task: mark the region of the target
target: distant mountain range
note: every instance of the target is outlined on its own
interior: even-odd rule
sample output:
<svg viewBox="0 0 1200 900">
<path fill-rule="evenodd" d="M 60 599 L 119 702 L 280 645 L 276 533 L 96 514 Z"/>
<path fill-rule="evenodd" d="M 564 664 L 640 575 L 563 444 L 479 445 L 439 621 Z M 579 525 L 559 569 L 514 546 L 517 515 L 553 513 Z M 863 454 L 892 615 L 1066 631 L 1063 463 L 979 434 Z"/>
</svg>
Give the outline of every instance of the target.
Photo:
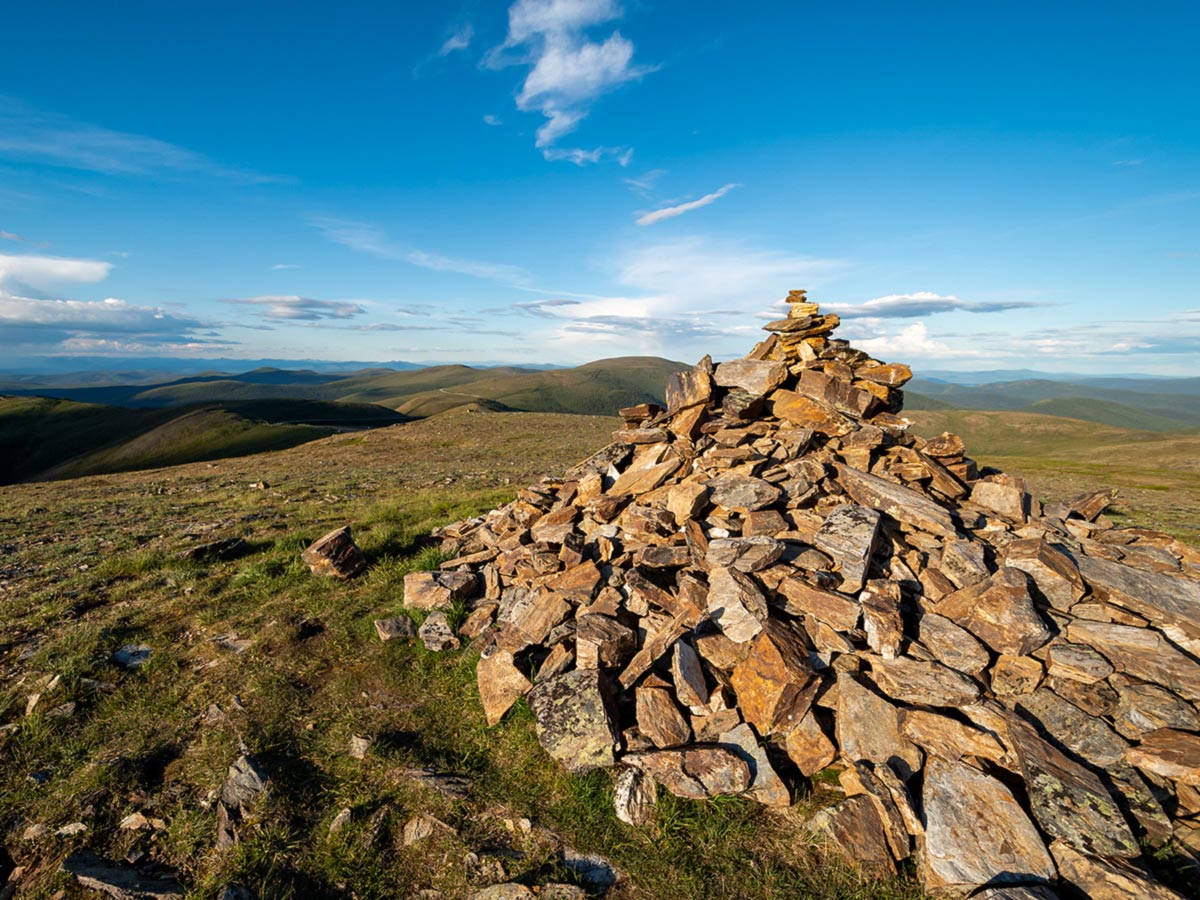
<svg viewBox="0 0 1200 900">
<path fill-rule="evenodd" d="M 490 410 L 614 415 L 620 407 L 660 401 L 669 376 L 687 365 L 655 357 L 627 357 L 595 362 L 572 369 L 479 368 L 457 365 L 407 369 L 375 368 L 343 373 L 265 367 L 235 374 L 205 374 L 157 382 L 103 382 L 63 387 L 57 377 L 0 382 L 0 414 L 0 482 L 48 479 L 155 467 L 287 448 L 343 430 L 397 424 L 473 403 Z"/>
<path fill-rule="evenodd" d="M 1162 378 L 1135 375 L 1083 376 L 1073 379 L 1036 378 L 967 384 L 938 380 L 922 374 L 906 387 L 906 407 L 910 409 L 965 409 L 1018 411 L 1068 417 L 1137 430 L 1160 431 L 1182 431 L 1200 429 L 1200 378 Z"/>
<path fill-rule="evenodd" d="M 71 383 L 62 375 L 23 375 L 0 383 L 0 428 L 0 481 L 55 478 L 152 467 L 284 448 L 344 430 L 396 424 L 471 404 L 490 410 L 614 415 L 619 408 L 645 402 L 661 402 L 668 377 L 688 365 L 656 357 L 625 357 L 598 361 L 574 368 L 435 366 L 374 366 L 343 371 L 262 366 L 239 372 L 215 372 L 155 379 L 147 377 L 151 369 L 117 373 L 96 371 Z M 954 372 L 916 378 L 906 388 L 906 408 L 914 411 L 987 410 L 1079 420 L 1142 433 L 1200 431 L 1200 378 L 1162 378 L 1134 375 L 1023 378 L 976 383 L 946 381 Z"/>
</svg>

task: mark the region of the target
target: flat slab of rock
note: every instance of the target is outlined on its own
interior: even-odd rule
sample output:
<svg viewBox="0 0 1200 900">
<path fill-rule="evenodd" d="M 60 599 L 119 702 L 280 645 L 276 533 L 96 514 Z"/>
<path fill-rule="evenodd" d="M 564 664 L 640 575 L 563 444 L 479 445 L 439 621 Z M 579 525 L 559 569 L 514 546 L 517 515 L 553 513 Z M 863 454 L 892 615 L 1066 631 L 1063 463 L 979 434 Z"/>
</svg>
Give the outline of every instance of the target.
<svg viewBox="0 0 1200 900">
<path fill-rule="evenodd" d="M 756 395 L 764 395 L 782 383 L 787 376 L 787 367 L 783 362 L 766 360 L 736 359 L 719 364 L 716 368 L 713 377 L 718 386 L 737 388 Z"/>
<path fill-rule="evenodd" d="M 734 569 L 719 567 L 709 572 L 709 585 L 707 595 L 707 607 L 709 614 L 724 634 L 736 643 L 743 643 L 752 639 L 760 632 L 768 616 L 766 597 L 752 577 Z"/>
<path fill-rule="evenodd" d="M 79 849 L 70 854 L 62 864 L 62 869 L 75 877 L 82 886 L 104 893 L 118 900 L 180 900 L 185 894 L 184 887 L 171 877 L 144 874 L 128 865 L 109 863 L 89 849 Z"/>
<path fill-rule="evenodd" d="M 367 560 L 353 539 L 348 525 L 328 533 L 309 546 L 302 554 L 302 559 L 314 574 L 349 579 L 355 577 L 367 569 Z"/>
<path fill-rule="evenodd" d="M 1148 628 L 1076 619 L 1067 628 L 1067 640 L 1092 646 L 1105 656 L 1118 671 L 1161 685 L 1189 700 L 1200 700 L 1200 665 L 1177 648 L 1158 632 Z"/>
<path fill-rule="evenodd" d="M 900 733 L 899 710 L 891 703 L 865 687 L 852 675 L 840 672 L 837 679 L 836 738 L 843 754 L 851 761 L 865 760 L 878 764 L 891 764 L 904 779 L 921 768 L 922 752 Z"/>
<path fill-rule="evenodd" d="M 532 684 L 514 664 L 513 653 L 500 649 L 495 649 L 482 655 L 476 667 L 477 683 L 488 727 L 496 725 L 516 701 L 531 689 Z"/>
<path fill-rule="evenodd" d="M 809 662 L 807 651 L 799 635 L 780 620 L 768 619 L 757 636 L 750 642 L 747 654 L 734 668 L 731 680 L 742 716 L 764 736 L 776 731 L 787 731 L 798 723 L 810 706 L 816 687 L 815 677 Z"/>
<path fill-rule="evenodd" d="M 717 740 L 718 745 L 734 751 L 746 762 L 750 769 L 751 781 L 747 794 L 766 806 L 787 807 L 791 802 L 790 793 L 771 765 L 765 751 L 750 726 L 743 722 L 735 728 L 720 735 Z"/>
<path fill-rule="evenodd" d="M 1010 882 L 1048 882 L 1056 876 L 1055 866 L 1034 825 L 1006 787 L 999 781 L 963 764 L 933 758 L 926 764 L 922 797 L 925 821 L 924 855 L 920 863 L 928 889 L 969 889 L 980 885 Z"/>
<path fill-rule="evenodd" d="M 1050 604 L 1060 610 L 1067 610 L 1084 595 L 1086 588 L 1077 566 L 1074 561 L 1061 550 L 1040 538 L 1018 540 L 1005 547 L 1004 556 L 1005 564 L 1022 570 L 1031 576 L 1038 589 Z"/>
<path fill-rule="evenodd" d="M 946 596 L 935 607 L 935 611 L 964 627 L 998 653 L 1019 656 L 1027 654 L 1045 644 L 1052 637 L 1049 628 L 1035 607 L 1029 592 L 1025 572 L 1008 567 L 1001 567 L 997 572 L 980 582 Z"/>
<path fill-rule="evenodd" d="M 883 823 L 874 804 L 865 795 L 857 795 L 846 799 L 832 807 L 820 811 L 808 822 L 808 830 L 812 833 L 826 838 L 830 848 L 837 851 L 848 864 L 874 877 L 894 877 L 896 873 L 895 862 L 890 851 Z"/>
<path fill-rule="evenodd" d="M 454 572 L 413 572 L 404 577 L 404 604 L 411 608 L 427 610 L 438 609 L 449 609 L 456 599 L 468 599 L 474 592 L 477 585 L 477 578 L 470 573 Z"/>
<path fill-rule="evenodd" d="M 1062 879 L 1093 900 L 1183 900 L 1182 896 L 1158 882 L 1153 876 L 1130 865 L 1123 865 L 1081 853 L 1064 841 L 1054 841 L 1050 846 Z"/>
<path fill-rule="evenodd" d="M 637 689 L 635 694 L 636 714 L 638 731 L 660 749 L 664 749 L 681 746 L 692 738 L 691 728 L 679 709 L 667 688 L 654 686 L 642 686 Z"/>
<path fill-rule="evenodd" d="M 713 503 L 726 509 L 750 511 L 762 509 L 776 502 L 781 495 L 781 489 L 762 479 L 750 476 L 728 475 L 716 478 L 709 484 L 710 492 L 709 497 Z"/>
<path fill-rule="evenodd" d="M 375 628 L 381 641 L 385 642 L 414 636 L 416 632 L 416 626 L 412 619 L 406 616 L 399 616 L 373 620 Z"/>
<path fill-rule="evenodd" d="M 528 693 L 528 703 L 535 716 L 537 734 L 542 747 L 570 772 L 582 772 L 614 765 L 617 740 L 609 707 L 606 681 L 600 671 L 577 669 L 539 683 Z"/>
<path fill-rule="evenodd" d="M 625 755 L 623 761 L 640 769 L 673 794 L 686 799 L 700 800 L 719 795 L 743 793 L 750 785 L 752 780 L 749 766 L 738 754 L 726 748 L 717 746 L 694 745 L 686 749 L 657 751 Z"/>
<path fill-rule="evenodd" d="M 979 696 L 979 687 L 973 679 L 937 662 L 898 657 L 893 659 L 881 658 L 871 658 L 871 677 L 882 692 L 891 698 L 909 704 L 949 707 L 956 707 L 974 702 Z"/>
<path fill-rule="evenodd" d="M 1144 616 L 1154 622 L 1163 622 L 1187 627 L 1194 633 L 1200 633 L 1200 580 L 1182 578 L 1146 571 L 1116 562 L 1081 555 L 1078 561 L 1080 573 L 1097 596 Z"/>
<path fill-rule="evenodd" d="M 858 592 L 864 586 L 869 562 L 878 542 L 880 514 L 873 509 L 854 504 L 842 504 L 831 512 L 813 538 L 814 545 L 831 556 L 839 566 L 842 579 L 841 591 L 852 594 Z"/>
<path fill-rule="evenodd" d="M 1016 749 L 1034 817 L 1043 830 L 1054 838 L 1062 839 L 1080 851 L 1106 857 L 1132 858 L 1140 855 L 1140 849 L 1117 803 L 1095 773 L 1072 760 L 1037 734 L 1033 727 L 1014 716 L 1009 719 L 1009 735 Z"/>
<path fill-rule="evenodd" d="M 899 521 L 936 535 L 951 537 L 956 535 L 955 523 L 949 512 L 942 506 L 925 495 L 903 486 L 837 463 L 838 480 L 852 499 L 858 504 L 884 513 Z"/>
<path fill-rule="evenodd" d="M 1200 735 L 1173 729 L 1159 729 L 1143 736 L 1141 743 L 1127 751 L 1126 758 L 1133 765 L 1142 770 L 1163 778 L 1178 780 L 1191 785 L 1200 785 Z"/>
</svg>

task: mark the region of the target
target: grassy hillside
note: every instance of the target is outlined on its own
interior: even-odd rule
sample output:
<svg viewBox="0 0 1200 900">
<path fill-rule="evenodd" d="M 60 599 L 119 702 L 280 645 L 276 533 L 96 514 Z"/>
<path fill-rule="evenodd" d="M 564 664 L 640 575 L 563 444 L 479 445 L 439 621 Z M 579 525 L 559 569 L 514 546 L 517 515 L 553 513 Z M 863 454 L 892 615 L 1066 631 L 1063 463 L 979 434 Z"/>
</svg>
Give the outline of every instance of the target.
<svg viewBox="0 0 1200 900">
<path fill-rule="evenodd" d="M 380 406 L 306 401 L 255 401 L 193 408 L 130 409 L 43 398 L 0 398 L 0 458 L 8 462 L 0 473 L 0 483 L 33 479 L 42 480 L 156 467 L 256 453 L 296 446 L 349 427 L 374 427 L 401 421 L 405 418 Z"/>
<path fill-rule="evenodd" d="M 1157 430 L 1186 430 L 1200 428 L 1200 390 L 1197 379 L 1172 379 L 1160 383 L 1150 379 L 1103 379 L 1068 382 L 1039 379 L 971 385 L 965 385 L 917 378 L 908 385 L 917 394 L 958 409 L 1021 410 L 1035 411 L 1031 405 L 1054 401 L 1047 409 L 1059 414 L 1132 428 L 1153 428 Z"/>
<path fill-rule="evenodd" d="M 959 410 L 906 410 L 904 414 L 915 422 L 914 432 L 928 437 L 948 430 L 965 437 L 969 454 L 980 462 L 1022 475 L 1029 481 L 1033 493 L 1043 500 L 1060 499 L 1099 487 L 1117 487 L 1118 501 L 1110 515 L 1124 523 L 1134 522 L 1171 533 L 1194 544 L 1200 544 L 1200 435 L 1139 431 L 1081 420 L 1022 412 Z"/>
<path fill-rule="evenodd" d="M 432 654 L 415 641 L 379 642 L 371 620 L 400 614 L 403 574 L 441 559 L 420 541 L 432 526 L 496 506 L 542 473 L 561 469 L 606 442 L 615 420 L 594 417 L 470 412 L 464 409 L 404 426 L 335 437 L 283 452 L 156 471 L 0 488 L 2 521 L 22 523 L 6 537 L 0 631 L 0 724 L 16 726 L 0 732 L 0 838 L 25 868 L 20 896 L 84 898 L 57 866 L 74 847 L 89 846 L 112 859 L 140 852 L 178 869 L 194 897 L 216 897 L 233 880 L 248 885 L 261 900 L 308 897 L 383 899 L 437 889 L 446 898 L 467 898 L 481 869 L 533 884 L 578 879 L 559 862 L 559 848 L 605 855 L 629 877 L 608 895 L 611 899 L 729 897 L 900 900 L 919 896 L 912 880 L 867 881 L 831 862 L 803 832 L 804 814 L 830 796 L 815 785 L 788 814 L 771 814 L 745 798 L 686 803 L 663 793 L 655 825 L 633 830 L 614 818 L 610 774 L 567 775 L 538 745 L 531 715 L 523 703 L 495 728 L 487 728 L 474 686 L 474 650 Z M 244 747 L 258 757 L 273 783 L 232 850 L 217 849 L 214 794 Z M 369 574 L 349 584 L 312 577 L 297 554 L 327 529 L 349 523 L 371 562 Z M 235 535 L 247 539 L 250 553 L 236 560 L 184 561 L 178 554 L 197 543 Z M 467 777 L 472 788 L 461 800 L 443 796 L 407 774 L 416 766 Z M 111 653 L 130 642 L 151 648 L 149 661 L 133 671 L 112 664 Z M 432 837 L 409 845 L 403 839 L 404 824 L 422 813 L 441 820 Z M 136 812 L 153 821 L 141 830 L 121 830 L 117 824 Z M 372 741 L 363 760 L 348 754 L 353 735 Z M 83 833 L 55 838 L 54 831 L 78 821 Z M 246 482 L 270 481 L 270 490 L 247 492 Z"/>
</svg>

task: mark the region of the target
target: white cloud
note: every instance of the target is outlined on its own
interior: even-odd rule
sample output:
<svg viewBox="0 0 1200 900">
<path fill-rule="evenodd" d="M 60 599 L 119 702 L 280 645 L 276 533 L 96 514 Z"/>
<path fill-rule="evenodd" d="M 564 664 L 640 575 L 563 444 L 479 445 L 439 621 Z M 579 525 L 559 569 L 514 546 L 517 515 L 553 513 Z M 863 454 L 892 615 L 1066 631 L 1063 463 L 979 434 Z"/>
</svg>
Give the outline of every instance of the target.
<svg viewBox="0 0 1200 900">
<path fill-rule="evenodd" d="M 729 183 L 716 190 L 695 200 L 645 213 L 635 220 L 637 225 L 646 226 L 671 218 L 676 217 L 708 205 L 714 202 L 741 185 L 736 183 Z"/>
<path fill-rule="evenodd" d="M 106 278 L 111 268 L 111 263 L 93 260 L 27 255 L 10 255 L 0 254 L 0 290 L 14 290 L 35 291 L 52 290 L 69 285 L 96 283 Z"/>
<path fill-rule="evenodd" d="M 623 13 L 619 5 L 611 0 L 518 0 L 510 8 L 507 40 L 488 54 L 484 63 L 495 68 L 515 64 L 531 66 L 515 100 L 519 110 L 540 112 L 548 120 L 537 131 L 536 145 L 548 159 L 568 159 L 579 164 L 596 161 L 610 154 L 584 150 L 566 151 L 552 149 L 559 139 L 573 131 L 587 115 L 592 103 L 600 96 L 651 71 L 633 64 L 634 44 L 616 30 L 601 42 L 592 41 L 585 33 L 588 28 L 618 19 Z"/>
<path fill-rule="evenodd" d="M 915 318 L 943 312 L 962 311 L 977 313 L 992 313 L 1020 309 L 1038 308 L 1044 304 L 1027 301 L 991 301 L 973 302 L 961 300 L 955 296 L 924 291 L 912 293 L 888 295 L 872 299 L 860 304 L 848 304 L 828 303 L 822 304 L 822 311 L 837 314 L 844 319 L 861 318 L 879 319 L 890 318 Z"/>
<path fill-rule="evenodd" d="M 112 130 L 33 110 L 11 99 L 0 97 L 0 156 L 74 169 L 114 175 L 181 176 L 200 176 L 247 184 L 278 182 L 279 178 L 222 164 L 200 153 L 151 137 Z"/>
<path fill-rule="evenodd" d="M 490 126 L 499 126 L 503 125 L 503 121 L 496 116 L 491 114 L 487 114 L 482 117 L 484 123 Z"/>
<path fill-rule="evenodd" d="M 624 179 L 624 183 L 632 190 L 646 197 L 654 187 L 658 179 L 666 174 L 665 170 L 659 169 L 655 169 L 649 171 L 638 177 Z"/>
<path fill-rule="evenodd" d="M 453 34 L 449 36 L 438 51 L 438 56 L 445 56 L 456 51 L 466 49 L 470 44 L 474 35 L 473 25 L 465 24 L 455 30 Z"/>
<path fill-rule="evenodd" d="M 528 271 L 518 266 L 480 261 L 444 255 L 402 245 L 393 241 L 378 227 L 365 223 L 325 217 L 317 217 L 310 220 L 311 225 L 321 231 L 326 238 L 355 250 L 382 258 L 402 261 L 431 270 L 461 274 L 510 285 L 526 284 L 530 277 Z"/>
<path fill-rule="evenodd" d="M 228 303 L 256 307 L 263 317 L 269 319 L 295 321 L 314 321 L 328 319 L 346 319 L 363 314 L 367 311 L 359 304 L 347 301 L 327 301 L 293 295 L 276 296 L 269 295 L 249 298 L 238 298 L 227 300 Z"/>
<path fill-rule="evenodd" d="M 284 264 L 279 264 L 271 265 L 271 270 L 291 270 L 304 268 L 298 264 Z"/>
<path fill-rule="evenodd" d="M 981 356 L 980 351 L 968 349 L 957 349 L 930 337 L 925 324 L 920 322 L 910 325 L 893 334 L 870 338 L 861 338 L 853 340 L 854 347 L 879 358 L 903 361 L 908 358 L 919 357 L 952 358 L 957 357 L 972 357 Z"/>
</svg>

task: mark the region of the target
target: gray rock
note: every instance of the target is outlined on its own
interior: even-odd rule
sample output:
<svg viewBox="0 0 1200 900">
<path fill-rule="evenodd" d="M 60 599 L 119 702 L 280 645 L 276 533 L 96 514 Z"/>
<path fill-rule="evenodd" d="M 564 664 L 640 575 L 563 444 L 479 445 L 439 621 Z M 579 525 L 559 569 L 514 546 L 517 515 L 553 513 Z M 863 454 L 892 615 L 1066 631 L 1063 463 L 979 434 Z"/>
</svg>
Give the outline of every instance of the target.
<svg viewBox="0 0 1200 900">
<path fill-rule="evenodd" d="M 707 596 L 707 607 L 709 615 L 725 635 L 738 644 L 750 640 L 762 630 L 762 623 L 767 619 L 768 613 L 766 598 L 752 577 L 734 569 L 719 567 L 709 572 L 709 584 Z"/>
<path fill-rule="evenodd" d="M 838 479 L 851 498 L 858 504 L 884 513 L 899 521 L 936 535 L 951 537 L 956 535 L 955 523 L 949 512 L 942 506 L 925 495 L 909 488 L 857 470 L 841 464 L 837 464 Z"/>
<path fill-rule="evenodd" d="M 625 768 L 617 778 L 614 785 L 614 810 L 618 819 L 630 825 L 638 826 L 650 824 L 654 819 L 657 799 L 655 782 L 637 768 Z"/>
<path fill-rule="evenodd" d="M 393 640 L 411 637 L 416 633 L 416 626 L 412 619 L 406 616 L 399 616 L 374 620 L 374 626 L 381 641 L 386 642 Z"/>
<path fill-rule="evenodd" d="M 431 611 L 418 630 L 418 635 L 427 649 L 433 651 L 442 651 L 460 648 L 460 643 L 450 626 L 444 611 L 439 609 Z"/>
<path fill-rule="evenodd" d="M 596 854 L 583 854 L 568 847 L 563 849 L 560 856 L 563 866 L 574 874 L 578 880 L 590 890 L 598 892 L 606 891 L 621 880 L 621 873 L 617 867 L 604 857 Z"/>
<path fill-rule="evenodd" d="M 1163 622 L 1181 626 L 1194 632 L 1200 631 L 1200 580 L 1178 577 L 1136 569 L 1118 562 L 1081 555 L 1078 560 L 1079 570 L 1095 596 L 1144 616 L 1154 622 Z"/>
<path fill-rule="evenodd" d="M 270 781 L 261 765 L 253 756 L 243 754 L 229 768 L 226 779 L 222 786 L 217 809 L 217 847 L 223 848 L 232 846 L 238 842 L 240 829 L 253 810 L 261 796 L 269 787 Z"/>
<path fill-rule="evenodd" d="M 846 593 L 855 593 L 863 588 L 870 559 L 877 545 L 880 519 L 879 513 L 866 507 L 848 503 L 837 507 L 830 513 L 813 538 L 814 545 L 828 554 L 839 564 L 842 580 L 841 590 Z"/>
<path fill-rule="evenodd" d="M 726 748 L 708 745 L 693 745 L 684 749 L 627 754 L 622 760 L 628 764 L 637 767 L 674 795 L 687 799 L 700 800 L 719 795 L 742 793 L 751 785 L 750 767 L 739 755 Z"/>
<path fill-rule="evenodd" d="M 114 663 L 128 669 L 136 669 L 146 663 L 151 657 L 153 650 L 149 645 L 141 644 L 130 644 L 123 646 L 113 653 L 111 658 Z"/>
<path fill-rule="evenodd" d="M 1044 882 L 1055 878 L 1055 867 L 1034 825 L 1006 787 L 998 781 L 964 764 L 933 758 L 926 765 L 922 796 L 925 824 L 924 854 L 921 863 L 927 889 L 969 889 L 975 886 L 1014 882 Z"/>
<path fill-rule="evenodd" d="M 1075 762 L 1038 735 L 1032 726 L 1011 715 L 1008 724 L 1009 736 L 1016 750 L 1034 818 L 1047 834 L 1065 841 L 1082 852 L 1109 857 L 1135 858 L 1140 854 L 1140 849 L 1117 803 L 1094 772 Z"/>
<path fill-rule="evenodd" d="M 1056 743 L 1079 758 L 1101 770 L 1121 763 L 1129 745 L 1102 720 L 1086 713 L 1047 688 L 1042 688 L 1017 700 L 1016 707 L 1024 716 L 1032 721 Z"/>
<path fill-rule="evenodd" d="M 910 704 L 950 707 L 956 707 L 974 702 L 979 696 L 979 687 L 972 679 L 937 662 L 917 660 L 905 657 L 895 659 L 871 658 L 871 677 L 883 693 L 893 699 Z"/>
<path fill-rule="evenodd" d="M 782 493 L 779 488 L 759 478 L 748 476 L 727 475 L 713 479 L 710 485 L 710 498 L 713 503 L 726 509 L 751 511 L 765 508 L 776 502 Z"/>
<path fill-rule="evenodd" d="M 84 887 L 105 893 L 117 900 L 180 900 L 184 895 L 184 887 L 171 877 L 144 874 L 127 865 L 110 863 L 88 849 L 79 849 L 70 854 L 62 864 L 62 869 L 73 876 Z"/>
<path fill-rule="evenodd" d="M 570 772 L 581 772 L 614 765 L 617 739 L 609 706 L 606 681 L 601 671 L 578 669 L 539 683 L 528 693 L 528 703 L 536 718 L 536 728 L 539 740 L 545 750 Z"/>
<path fill-rule="evenodd" d="M 719 538 L 710 540 L 705 562 L 714 567 L 731 567 L 743 572 L 757 572 L 767 568 L 778 560 L 784 553 L 785 545 L 780 541 L 764 536 L 755 537 Z"/>
<path fill-rule="evenodd" d="M 945 617 L 932 612 L 926 612 L 919 618 L 917 635 L 920 643 L 926 647 L 938 661 L 958 671 L 977 677 L 990 663 L 989 654 L 982 644 L 967 631 Z"/>
<path fill-rule="evenodd" d="M 766 806 L 787 807 L 791 802 L 790 793 L 771 765 L 766 753 L 749 725 L 742 723 L 735 728 L 719 736 L 717 744 L 737 753 L 749 767 L 751 776 L 751 784 L 747 790 L 747 794 Z"/>
</svg>

